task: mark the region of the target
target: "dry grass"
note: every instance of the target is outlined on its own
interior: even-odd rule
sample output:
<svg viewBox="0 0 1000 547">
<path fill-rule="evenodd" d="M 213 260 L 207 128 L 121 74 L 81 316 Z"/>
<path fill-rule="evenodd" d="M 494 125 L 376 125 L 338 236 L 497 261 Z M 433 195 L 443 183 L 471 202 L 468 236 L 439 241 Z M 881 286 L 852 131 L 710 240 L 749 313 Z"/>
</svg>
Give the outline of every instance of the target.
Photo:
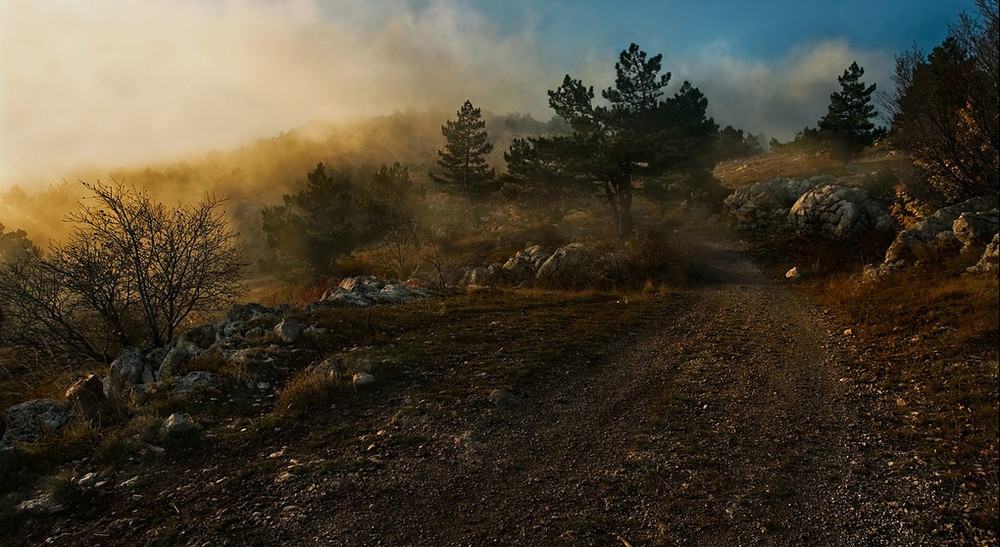
<svg viewBox="0 0 1000 547">
<path fill-rule="evenodd" d="M 917 450 L 954 489 L 973 499 L 970 508 L 946 507 L 941 510 L 958 518 L 965 511 L 984 528 L 994 527 L 998 516 L 998 437 L 1000 433 L 1000 393 L 998 389 L 998 356 L 1000 337 L 1000 290 L 996 276 L 953 276 L 942 266 L 935 268 L 912 269 L 865 284 L 843 275 L 816 281 L 808 288 L 813 298 L 839 315 L 842 321 L 851 326 L 867 351 L 861 379 L 896 396 L 897 412 L 895 428 L 888 432 L 901 447 Z"/>
</svg>

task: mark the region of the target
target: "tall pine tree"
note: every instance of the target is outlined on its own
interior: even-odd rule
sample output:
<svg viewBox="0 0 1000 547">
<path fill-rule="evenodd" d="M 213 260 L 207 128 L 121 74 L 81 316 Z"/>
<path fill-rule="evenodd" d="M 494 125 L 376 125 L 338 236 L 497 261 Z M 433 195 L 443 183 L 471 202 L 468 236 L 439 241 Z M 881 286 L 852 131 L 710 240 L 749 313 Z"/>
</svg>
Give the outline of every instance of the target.
<svg viewBox="0 0 1000 547">
<path fill-rule="evenodd" d="M 463 195 L 471 201 L 477 201 L 489 193 L 497 189 L 495 171 L 487 165 L 484 156 L 493 150 L 493 145 L 489 143 L 484 121 L 479 108 L 475 108 L 467 99 L 461 108 L 455 121 L 447 120 L 442 129 L 446 142 L 444 150 L 438 150 L 439 159 L 438 164 L 444 169 L 442 174 L 430 174 L 431 179 L 449 191 Z"/>
<path fill-rule="evenodd" d="M 879 133 L 871 121 L 876 115 L 875 107 L 871 104 L 872 95 L 876 88 L 875 84 L 866 87 L 861 78 L 864 74 L 864 69 L 855 62 L 838 79 L 842 90 L 832 94 L 828 112 L 819 122 L 820 137 L 831 142 L 847 155 L 856 154 L 872 144 Z"/>
</svg>

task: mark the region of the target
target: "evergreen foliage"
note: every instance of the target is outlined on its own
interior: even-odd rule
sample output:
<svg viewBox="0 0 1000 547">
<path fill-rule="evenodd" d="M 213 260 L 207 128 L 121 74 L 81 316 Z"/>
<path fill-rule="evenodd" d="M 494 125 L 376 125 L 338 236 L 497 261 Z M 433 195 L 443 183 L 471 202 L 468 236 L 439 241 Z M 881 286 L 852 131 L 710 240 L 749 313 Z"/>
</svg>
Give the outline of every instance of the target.
<svg viewBox="0 0 1000 547">
<path fill-rule="evenodd" d="M 861 80 L 865 70 L 854 61 L 838 79 L 842 90 L 831 94 L 831 101 L 826 115 L 818 123 L 821 138 L 828 141 L 844 153 L 850 155 L 860 153 L 864 148 L 873 144 L 878 133 L 872 120 L 878 114 L 872 102 L 872 95 L 876 89 L 876 84 L 867 86 Z"/>
<path fill-rule="evenodd" d="M 462 195 L 470 201 L 476 201 L 497 189 L 495 170 L 487 165 L 484 156 L 493 150 L 493 146 L 489 141 L 480 109 L 475 107 L 467 99 L 458 112 L 456 121 L 447 120 L 441 131 L 446 140 L 444 150 L 438 150 L 438 164 L 443 170 L 441 174 L 430 173 L 431 179 L 447 190 Z"/>
<path fill-rule="evenodd" d="M 566 75 L 561 86 L 548 92 L 550 106 L 572 129 L 566 136 L 536 137 L 517 143 L 506 155 L 509 170 L 516 176 L 534 178 L 541 184 L 553 185 L 580 184 L 596 186 L 609 208 L 619 233 L 627 236 L 633 232 L 632 201 L 637 184 L 677 170 L 709 164 L 708 153 L 716 139 L 717 125 L 706 116 L 707 100 L 698 89 L 685 82 L 673 97 L 663 99 L 664 91 L 669 82 L 670 72 L 661 74 L 662 55 L 649 56 L 634 43 L 626 50 L 622 51 L 616 64 L 616 84 L 601 92 L 608 105 L 594 105 L 594 89 Z"/>
</svg>

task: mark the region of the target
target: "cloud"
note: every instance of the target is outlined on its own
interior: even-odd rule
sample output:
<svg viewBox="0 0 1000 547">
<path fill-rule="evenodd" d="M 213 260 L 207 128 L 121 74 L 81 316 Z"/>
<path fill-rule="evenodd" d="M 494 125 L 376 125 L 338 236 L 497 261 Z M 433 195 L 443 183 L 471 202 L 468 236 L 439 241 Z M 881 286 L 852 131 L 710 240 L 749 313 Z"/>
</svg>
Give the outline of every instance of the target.
<svg viewBox="0 0 1000 547">
<path fill-rule="evenodd" d="M 27 172 L 57 172 L 79 163 L 134 162 L 177 155 L 211 146 L 226 146 L 251 137 L 270 135 L 313 120 L 379 114 L 402 108 L 457 108 L 466 97 L 497 111 L 520 109 L 543 73 L 530 31 L 503 35 L 476 12 L 453 2 L 435 1 L 417 8 L 408 2 L 389 1 L 370 9 L 369 3 L 342 1 L 318 3 L 312 0 L 244 1 L 145 0 L 141 2 L 91 0 L 84 4 L 53 0 L 27 2 L 0 0 L 0 136 L 0 179 Z"/>
<path fill-rule="evenodd" d="M 465 98 L 493 112 L 515 111 L 550 117 L 545 90 L 555 87 L 568 72 L 601 90 L 612 82 L 616 51 L 600 53 L 586 35 L 563 37 L 539 36 L 530 7 L 522 20 L 503 28 L 467 3 L 456 0 L 384 0 L 376 3 L 351 0 L 153 0 L 126 2 L 110 0 L 0 0 L 0 185 L 24 174 L 61 175 L 78 165 L 113 166 L 173 157 L 271 135 L 314 120 L 381 114 L 405 108 L 455 110 Z M 719 41 L 663 61 L 677 83 L 688 78 L 708 96 L 716 121 L 785 139 L 823 115 L 830 91 L 836 90 L 836 77 L 855 58 L 872 74 L 888 74 L 890 55 L 854 50 L 844 42 L 807 43 L 773 64 L 742 58 Z M 578 58 L 576 66 L 563 66 L 567 58 Z"/>
<path fill-rule="evenodd" d="M 888 91 L 892 85 L 889 77 L 893 64 L 893 54 L 885 51 L 869 51 L 854 49 L 843 39 L 814 43 L 799 44 L 782 58 L 769 63 L 743 58 L 733 52 L 723 43 L 716 43 L 703 48 L 686 58 L 676 59 L 679 69 L 675 73 L 676 77 L 690 80 L 708 96 L 710 114 L 722 125 L 730 125 L 784 140 L 792 138 L 796 132 L 807 126 L 814 126 L 826 112 L 830 94 L 840 89 L 837 79 L 854 60 L 866 69 L 865 84 L 876 83 L 878 91 Z"/>
</svg>

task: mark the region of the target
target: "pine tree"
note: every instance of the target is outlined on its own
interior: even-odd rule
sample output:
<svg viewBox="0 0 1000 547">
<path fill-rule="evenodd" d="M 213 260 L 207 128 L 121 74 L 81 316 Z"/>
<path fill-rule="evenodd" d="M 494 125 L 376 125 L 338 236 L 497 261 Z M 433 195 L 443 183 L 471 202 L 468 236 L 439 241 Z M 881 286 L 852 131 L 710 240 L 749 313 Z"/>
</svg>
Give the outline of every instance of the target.
<svg viewBox="0 0 1000 547">
<path fill-rule="evenodd" d="M 864 74 L 864 69 L 855 62 L 838 79 L 842 91 L 832 93 L 827 115 L 819 121 L 820 136 L 836 144 L 845 154 L 856 154 L 873 143 L 878 132 L 871 120 L 876 116 L 875 107 L 871 104 L 872 95 L 876 88 L 875 84 L 866 87 L 861 78 Z"/>
<path fill-rule="evenodd" d="M 485 195 L 497 189 L 495 171 L 487 165 L 484 156 L 493 150 L 493 145 L 487 141 L 488 136 L 485 130 L 485 121 L 481 119 L 481 111 L 466 100 L 461 108 L 455 121 L 447 120 L 442 129 L 446 142 L 444 150 L 438 150 L 439 159 L 438 164 L 445 170 L 441 175 L 430 173 L 432 180 L 449 190 L 462 194 L 471 201 L 479 200 Z"/>
</svg>

